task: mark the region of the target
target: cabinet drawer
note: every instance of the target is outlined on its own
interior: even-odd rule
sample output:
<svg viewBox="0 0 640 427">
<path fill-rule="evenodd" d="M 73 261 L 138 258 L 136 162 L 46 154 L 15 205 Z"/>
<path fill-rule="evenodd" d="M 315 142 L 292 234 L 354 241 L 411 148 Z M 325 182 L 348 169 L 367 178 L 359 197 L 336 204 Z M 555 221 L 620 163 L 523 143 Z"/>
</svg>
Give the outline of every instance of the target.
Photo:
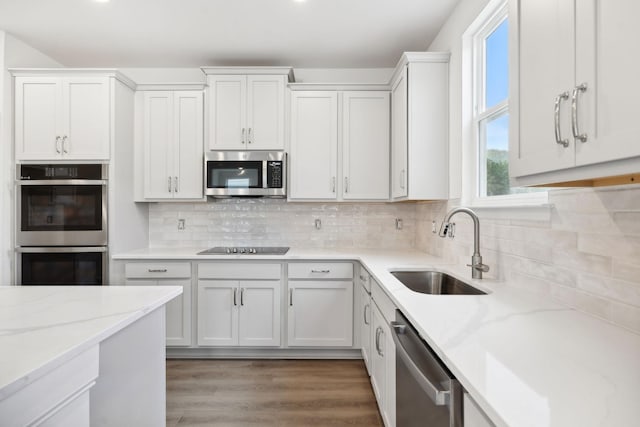
<svg viewBox="0 0 640 427">
<path fill-rule="evenodd" d="M 353 263 L 344 263 L 331 262 L 327 263 L 288 263 L 288 277 L 291 279 L 348 279 L 353 280 Z"/>
<path fill-rule="evenodd" d="M 198 279 L 234 279 L 277 280 L 281 278 L 281 263 L 253 263 L 231 262 L 208 262 L 208 263 L 198 263 Z"/>
<path fill-rule="evenodd" d="M 372 298 L 379 309 L 381 313 L 387 322 L 387 323 L 395 319 L 395 312 L 396 308 L 393 302 L 387 295 L 379 284 L 372 278 L 371 281 L 371 292 Z"/>
<path fill-rule="evenodd" d="M 125 275 L 127 279 L 138 278 L 191 278 L 191 266 L 189 262 L 145 262 L 143 263 L 127 263 L 125 267 Z"/>
</svg>

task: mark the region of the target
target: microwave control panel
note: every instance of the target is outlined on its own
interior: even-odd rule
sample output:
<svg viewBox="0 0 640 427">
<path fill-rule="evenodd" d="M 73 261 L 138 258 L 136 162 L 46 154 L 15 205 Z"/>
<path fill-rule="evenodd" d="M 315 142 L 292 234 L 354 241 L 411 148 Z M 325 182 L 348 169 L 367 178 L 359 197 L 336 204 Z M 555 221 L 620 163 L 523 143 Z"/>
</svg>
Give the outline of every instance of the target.
<svg viewBox="0 0 640 427">
<path fill-rule="evenodd" d="M 282 166 L 283 162 L 281 161 L 267 161 L 267 188 L 282 188 L 283 184 L 282 185 L 283 170 Z"/>
</svg>

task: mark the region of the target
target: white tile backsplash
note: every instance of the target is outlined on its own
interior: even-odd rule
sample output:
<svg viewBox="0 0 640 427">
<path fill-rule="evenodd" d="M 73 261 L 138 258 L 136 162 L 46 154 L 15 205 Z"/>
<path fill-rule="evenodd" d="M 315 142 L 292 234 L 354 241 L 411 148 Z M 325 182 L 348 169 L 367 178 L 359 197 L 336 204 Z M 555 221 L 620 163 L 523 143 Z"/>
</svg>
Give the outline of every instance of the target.
<svg viewBox="0 0 640 427">
<path fill-rule="evenodd" d="M 323 248 L 376 248 L 403 249 L 415 247 L 415 204 L 367 203 L 296 203 L 275 199 L 230 199 L 201 203 L 160 203 L 151 205 L 149 210 L 150 230 L 150 247 L 229 246 L 261 245 L 266 246 L 289 246 Z M 403 230 L 397 230 L 395 226 L 395 218 L 403 218 Z M 185 230 L 177 230 L 178 219 L 185 219 Z M 315 219 L 321 219 L 322 227 L 318 230 L 315 226 Z"/>
<path fill-rule="evenodd" d="M 488 276 L 508 280 L 542 295 L 556 299 L 575 308 L 640 333 L 640 185 L 593 189 L 572 189 L 554 190 L 549 193 L 549 202 L 552 206 L 548 221 L 515 219 L 493 219 L 481 214 L 481 252 L 485 262 L 492 267 Z M 455 239 L 443 239 L 431 233 L 431 220 L 437 220 L 438 228 L 447 210 L 457 205 L 457 199 L 446 202 L 419 203 L 416 208 L 416 247 L 421 250 L 453 260 L 462 265 L 469 263 L 473 244 L 472 223 L 465 215 L 454 216 L 457 227 Z"/>
</svg>

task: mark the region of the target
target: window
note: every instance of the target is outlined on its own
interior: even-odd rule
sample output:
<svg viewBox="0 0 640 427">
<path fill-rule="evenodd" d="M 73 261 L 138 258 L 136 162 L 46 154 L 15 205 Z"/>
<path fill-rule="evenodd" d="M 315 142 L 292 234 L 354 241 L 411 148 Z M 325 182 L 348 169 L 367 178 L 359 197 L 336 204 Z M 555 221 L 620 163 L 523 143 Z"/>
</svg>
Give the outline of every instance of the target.
<svg viewBox="0 0 640 427">
<path fill-rule="evenodd" d="M 463 86 L 463 98 L 471 102 L 463 103 L 463 118 L 469 125 L 469 132 L 465 133 L 463 155 L 465 159 L 463 196 L 465 203 L 478 206 L 491 205 L 539 204 L 546 202 L 546 192 L 542 188 L 510 187 L 508 168 L 509 160 L 509 58 L 508 41 L 509 25 L 506 0 L 495 0 L 490 2 L 463 36 L 463 74 L 467 82 Z"/>
</svg>

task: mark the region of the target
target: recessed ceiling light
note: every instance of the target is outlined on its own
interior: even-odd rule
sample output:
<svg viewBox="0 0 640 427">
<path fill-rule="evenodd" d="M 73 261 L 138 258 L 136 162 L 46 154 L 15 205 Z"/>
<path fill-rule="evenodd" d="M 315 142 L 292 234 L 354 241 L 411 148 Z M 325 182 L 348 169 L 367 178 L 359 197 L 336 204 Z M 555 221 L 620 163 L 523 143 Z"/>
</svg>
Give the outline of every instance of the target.
<svg viewBox="0 0 640 427">
<path fill-rule="evenodd" d="M 306 0 L 293 0 L 296 2 L 301 3 L 306 2 Z"/>
<path fill-rule="evenodd" d="M 93 0 L 94 2 L 103 3 L 107 3 L 111 0 Z"/>
</svg>

